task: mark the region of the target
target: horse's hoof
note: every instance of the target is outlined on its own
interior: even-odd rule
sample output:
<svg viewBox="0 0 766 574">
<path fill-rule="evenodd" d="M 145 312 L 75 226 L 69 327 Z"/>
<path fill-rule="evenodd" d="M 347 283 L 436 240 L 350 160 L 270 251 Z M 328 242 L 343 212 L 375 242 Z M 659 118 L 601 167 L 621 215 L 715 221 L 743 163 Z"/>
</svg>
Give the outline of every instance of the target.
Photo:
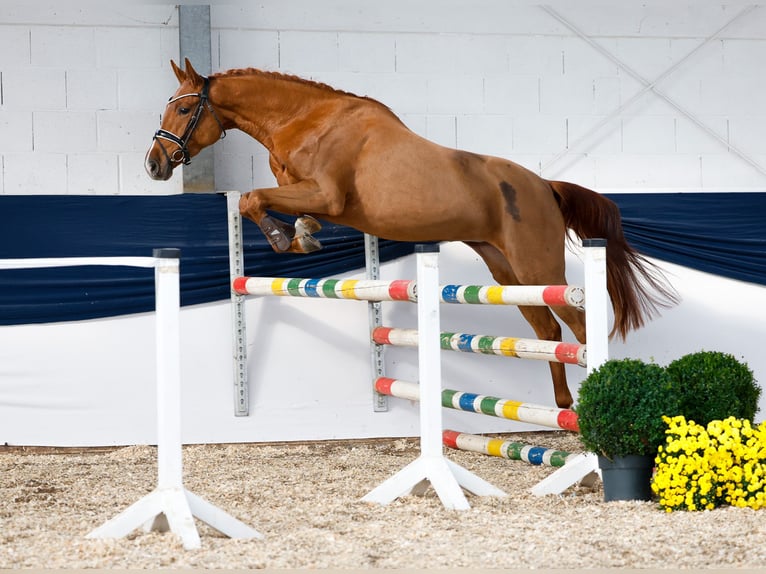
<svg viewBox="0 0 766 574">
<path fill-rule="evenodd" d="M 295 222 L 296 236 L 307 235 L 311 235 L 322 229 L 321 223 L 313 217 L 309 215 L 304 215 L 298 218 L 297 218 Z"/>
<path fill-rule="evenodd" d="M 275 252 L 281 252 L 289 251 L 295 231 L 291 225 L 266 215 L 260 222 L 259 226 Z"/>
<path fill-rule="evenodd" d="M 283 233 L 279 229 L 275 229 L 265 235 L 274 251 L 281 253 L 288 251 L 290 249 L 292 241 Z"/>
<path fill-rule="evenodd" d="M 310 235 L 302 235 L 293 239 L 290 251 L 298 253 L 311 253 L 322 249 L 322 246 L 319 240 Z"/>
</svg>

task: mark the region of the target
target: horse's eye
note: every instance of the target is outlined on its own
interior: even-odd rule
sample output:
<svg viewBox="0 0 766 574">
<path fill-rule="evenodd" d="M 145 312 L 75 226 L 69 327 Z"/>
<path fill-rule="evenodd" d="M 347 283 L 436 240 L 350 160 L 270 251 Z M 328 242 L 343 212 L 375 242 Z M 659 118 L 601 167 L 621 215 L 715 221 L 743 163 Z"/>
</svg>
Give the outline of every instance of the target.
<svg viewBox="0 0 766 574">
<path fill-rule="evenodd" d="M 178 113 L 181 115 L 187 115 L 190 111 L 190 109 L 185 107 L 179 107 L 178 109 Z"/>
</svg>

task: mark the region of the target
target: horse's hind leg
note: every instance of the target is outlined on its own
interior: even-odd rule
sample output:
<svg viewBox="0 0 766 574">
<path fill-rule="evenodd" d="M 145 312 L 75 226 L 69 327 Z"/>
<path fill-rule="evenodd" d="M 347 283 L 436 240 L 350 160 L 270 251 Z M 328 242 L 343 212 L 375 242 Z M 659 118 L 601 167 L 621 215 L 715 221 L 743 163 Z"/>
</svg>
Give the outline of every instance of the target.
<svg viewBox="0 0 766 574">
<path fill-rule="evenodd" d="M 569 306 L 556 306 L 551 308 L 556 315 L 571 329 L 576 339 L 582 344 L 586 344 L 586 337 L 585 314 L 583 310 Z"/>
<path fill-rule="evenodd" d="M 562 341 L 561 328 L 548 307 L 532 306 L 519 306 L 519 310 L 532 327 L 539 339 L 550 341 Z M 558 362 L 549 362 L 549 366 L 553 383 L 556 404 L 561 408 L 569 408 L 573 403 L 573 399 L 567 383 L 565 365 Z"/>
<path fill-rule="evenodd" d="M 495 247 L 487 243 L 479 243 L 467 242 L 466 244 L 476 251 L 486 263 L 495 280 L 502 285 L 517 285 L 521 284 L 513 269 L 502 253 Z M 540 306 L 519 306 L 519 310 L 527 321 L 532 327 L 539 339 L 551 341 L 561 341 L 561 327 L 548 307 Z M 550 362 L 549 365 L 553 383 L 556 404 L 561 408 L 568 408 L 573 404 L 573 399 L 567 383 L 565 365 L 557 362 Z"/>
</svg>

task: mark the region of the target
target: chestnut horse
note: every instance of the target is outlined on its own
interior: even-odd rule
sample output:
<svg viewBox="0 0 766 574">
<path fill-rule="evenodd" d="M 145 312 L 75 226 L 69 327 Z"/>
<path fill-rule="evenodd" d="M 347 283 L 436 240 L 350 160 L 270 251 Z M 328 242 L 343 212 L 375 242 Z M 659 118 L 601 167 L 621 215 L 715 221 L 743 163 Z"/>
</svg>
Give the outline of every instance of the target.
<svg viewBox="0 0 766 574">
<path fill-rule="evenodd" d="M 499 285 L 565 284 L 565 241 L 567 228 L 581 238 L 607 239 L 607 283 L 614 314 L 613 336 L 638 328 L 660 308 L 676 303 L 676 294 L 655 267 L 628 245 L 623 235 L 619 210 L 614 203 L 595 192 L 570 183 L 548 181 L 509 160 L 442 147 L 411 132 L 389 108 L 373 99 L 339 91 L 326 85 L 286 75 L 252 69 L 234 70 L 205 77 L 198 74 L 186 59 L 185 70 L 170 62 L 180 85 L 168 103 L 144 164 L 151 178 L 167 181 L 176 167 L 225 135 L 225 130 L 237 128 L 256 139 L 271 152 L 269 162 L 278 186 L 254 190 L 241 196 L 240 213 L 258 224 L 276 252 L 309 252 L 322 247 L 311 234 L 320 228 L 314 216 L 387 239 L 412 242 L 463 241 L 481 256 Z M 575 308 L 520 306 L 520 311 L 541 340 L 561 341 L 561 328 L 553 313 L 569 326 L 577 340 L 585 344 L 584 313 Z M 563 408 L 572 404 L 563 363 L 550 363 L 556 403 Z M 295 226 L 269 216 L 266 209 L 298 217 Z"/>
</svg>

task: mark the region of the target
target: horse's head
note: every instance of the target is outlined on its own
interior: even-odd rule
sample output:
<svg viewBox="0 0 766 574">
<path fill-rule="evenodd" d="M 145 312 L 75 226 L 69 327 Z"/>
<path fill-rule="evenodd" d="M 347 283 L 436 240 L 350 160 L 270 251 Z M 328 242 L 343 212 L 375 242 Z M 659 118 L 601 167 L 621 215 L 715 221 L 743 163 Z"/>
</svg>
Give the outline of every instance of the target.
<svg viewBox="0 0 766 574">
<path fill-rule="evenodd" d="M 173 170 L 179 164 L 189 164 L 192 157 L 226 135 L 222 124 L 215 112 L 209 98 L 210 79 L 197 73 L 187 58 L 184 71 L 171 60 L 171 65 L 180 85 L 178 89 L 167 103 L 160 125 L 153 138 L 153 142 L 146 155 L 145 167 L 150 177 L 156 180 L 167 180 L 172 176 Z"/>
</svg>

